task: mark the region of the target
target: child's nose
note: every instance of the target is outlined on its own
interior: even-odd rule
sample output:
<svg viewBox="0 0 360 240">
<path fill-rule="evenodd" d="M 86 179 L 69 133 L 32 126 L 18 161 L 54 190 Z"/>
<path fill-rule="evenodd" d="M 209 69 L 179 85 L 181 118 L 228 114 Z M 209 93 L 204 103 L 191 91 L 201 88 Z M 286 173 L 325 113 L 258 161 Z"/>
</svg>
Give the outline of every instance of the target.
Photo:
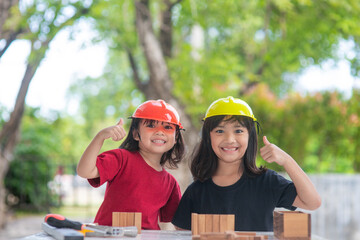
<svg viewBox="0 0 360 240">
<path fill-rule="evenodd" d="M 227 133 L 226 136 L 226 141 L 229 142 L 234 142 L 235 141 L 235 137 L 233 133 Z"/>
<path fill-rule="evenodd" d="M 165 129 L 161 126 L 159 127 L 157 127 L 156 130 L 156 134 L 163 135 L 164 135 L 164 133 Z"/>
</svg>

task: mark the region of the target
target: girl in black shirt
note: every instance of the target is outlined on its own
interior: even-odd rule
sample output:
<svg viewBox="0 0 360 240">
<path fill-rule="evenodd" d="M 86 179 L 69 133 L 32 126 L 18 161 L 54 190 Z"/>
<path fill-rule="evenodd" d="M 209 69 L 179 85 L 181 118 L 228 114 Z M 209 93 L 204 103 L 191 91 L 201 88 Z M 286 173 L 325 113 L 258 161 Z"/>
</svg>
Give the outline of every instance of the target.
<svg viewBox="0 0 360 240">
<path fill-rule="evenodd" d="M 211 104 L 206 113 L 202 130 L 202 137 L 199 147 L 195 150 L 191 165 L 191 170 L 194 180 L 184 193 L 172 222 L 179 229 L 191 229 L 191 213 L 206 214 L 235 214 L 235 231 L 273 231 L 273 212 L 276 207 L 283 207 L 294 211 L 297 207 L 310 210 L 317 209 L 321 203 L 320 197 L 311 181 L 292 157 L 275 145 L 270 143 L 264 135 L 263 139 L 264 145 L 260 150 L 261 157 L 268 162 L 275 162 L 283 167 L 292 181 L 286 179 L 274 171 L 261 167 L 257 167 L 255 163 L 258 143 L 256 127 L 259 125 L 249 105 L 241 100 L 230 97 L 218 99 Z"/>
</svg>

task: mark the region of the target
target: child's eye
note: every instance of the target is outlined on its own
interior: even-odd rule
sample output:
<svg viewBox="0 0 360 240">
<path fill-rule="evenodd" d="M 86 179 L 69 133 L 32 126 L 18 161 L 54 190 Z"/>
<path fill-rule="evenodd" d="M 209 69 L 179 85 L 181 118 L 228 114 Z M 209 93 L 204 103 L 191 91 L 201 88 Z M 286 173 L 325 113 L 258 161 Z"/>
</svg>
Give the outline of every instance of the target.
<svg viewBox="0 0 360 240">
<path fill-rule="evenodd" d="M 173 126 L 169 125 L 167 125 L 166 124 L 165 129 L 169 130 L 173 129 Z"/>
<path fill-rule="evenodd" d="M 146 125 L 146 127 L 153 128 L 155 127 L 155 125 L 150 123 Z"/>
<path fill-rule="evenodd" d="M 218 133 L 223 133 L 224 131 L 220 129 L 219 129 L 214 132 Z"/>
<path fill-rule="evenodd" d="M 242 133 L 244 131 L 241 129 L 237 129 L 236 128 L 235 133 Z"/>
</svg>

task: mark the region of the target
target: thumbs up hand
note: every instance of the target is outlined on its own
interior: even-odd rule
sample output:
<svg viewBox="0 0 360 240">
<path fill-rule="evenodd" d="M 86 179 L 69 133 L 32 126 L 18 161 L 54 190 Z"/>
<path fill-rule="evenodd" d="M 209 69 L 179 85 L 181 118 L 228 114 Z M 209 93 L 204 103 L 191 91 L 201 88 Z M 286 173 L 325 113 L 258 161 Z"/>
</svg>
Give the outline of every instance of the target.
<svg viewBox="0 0 360 240">
<path fill-rule="evenodd" d="M 274 144 L 270 143 L 265 135 L 263 138 L 264 145 L 260 150 L 260 154 L 261 156 L 265 161 L 270 163 L 275 162 L 280 165 L 283 166 L 289 159 L 293 159 L 288 154 Z"/>
<path fill-rule="evenodd" d="M 104 129 L 99 132 L 98 135 L 101 135 L 104 140 L 110 138 L 114 141 L 119 141 L 123 139 L 126 135 L 125 129 L 123 127 L 124 120 L 121 118 L 117 124 L 115 125 Z"/>
</svg>

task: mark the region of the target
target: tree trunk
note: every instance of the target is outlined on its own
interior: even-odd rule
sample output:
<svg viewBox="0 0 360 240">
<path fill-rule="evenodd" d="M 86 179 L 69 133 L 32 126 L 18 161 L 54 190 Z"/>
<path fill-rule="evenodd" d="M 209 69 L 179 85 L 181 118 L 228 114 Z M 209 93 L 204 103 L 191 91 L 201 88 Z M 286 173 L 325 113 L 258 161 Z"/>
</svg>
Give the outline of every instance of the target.
<svg viewBox="0 0 360 240">
<path fill-rule="evenodd" d="M 6 210 L 5 199 L 6 195 L 4 183 L 4 179 L 9 168 L 9 164 L 13 157 L 13 152 L 19 137 L 21 121 L 24 113 L 25 100 L 30 83 L 45 54 L 49 47 L 49 43 L 53 40 L 57 33 L 65 27 L 71 25 L 74 21 L 87 14 L 92 6 L 79 6 L 75 14 L 64 22 L 59 27 L 56 22 L 56 18 L 48 25 L 54 29 L 47 35 L 47 39 L 41 41 L 41 47 L 34 49 L 34 42 L 40 39 L 32 39 L 32 47 L 27 66 L 18 94 L 13 112 L 11 113 L 9 121 L 4 124 L 0 133 L 0 209 L 0 228 L 3 228 L 6 222 Z M 0 0 L 0 13 L 7 8 L 9 10 L 11 6 L 18 4 L 18 0 Z M 3 21 L 1 14 L 0 22 L 0 35 L 3 29 L 3 25 L 6 19 Z M 17 30 L 21 32 L 11 32 L 14 33 L 18 33 L 12 38 L 15 38 L 22 32 L 26 31 L 26 28 Z M 13 40 L 8 36 L 6 40 L 11 39 L 10 44 Z M 94 5 L 97 1 L 93 1 Z M 1 34 L 0 40 L 3 36 Z M 7 7 L 10 3 L 10 7 Z M 7 48 L 6 46 L 3 50 Z"/>
<path fill-rule="evenodd" d="M 32 63 L 28 63 L 25 74 L 22 81 L 16 100 L 15 106 L 13 111 L 10 116 L 10 119 L 4 124 L 2 129 L 0 133 L 0 229 L 3 228 L 6 222 L 6 203 L 5 205 L 6 192 L 4 184 L 4 180 L 9 167 L 9 164 L 13 157 L 14 149 L 19 139 L 20 128 L 21 122 L 24 112 L 25 103 L 25 99 L 27 94 L 30 83 L 43 56 L 38 58 Z"/>
<path fill-rule="evenodd" d="M 185 112 L 185 108 L 172 92 L 173 82 L 169 74 L 163 51 L 161 47 L 160 42 L 155 35 L 152 26 L 152 21 L 147 0 L 140 0 L 135 2 L 136 8 L 136 27 L 140 41 L 146 60 L 149 71 L 149 82 L 145 84 L 140 82 L 138 78 L 134 80 L 139 88 L 145 95 L 147 99 L 163 99 L 177 109 L 180 115 L 182 124 L 186 130 L 184 136 L 187 147 L 187 156 L 177 170 L 170 172 L 175 176 L 179 183 L 182 191 L 184 191 L 191 181 L 191 176 L 188 165 L 188 158 L 194 147 L 198 141 L 198 130 L 193 125 L 190 116 Z M 167 21 L 171 18 L 171 7 L 168 7 L 168 13 L 161 13 L 167 16 L 165 19 L 166 23 L 161 25 L 164 26 L 172 23 Z M 132 64 L 134 75 L 139 76 L 136 73 L 136 67 L 132 58 Z M 162 33 L 162 40 L 166 39 L 171 40 L 172 38 Z M 172 51 L 167 48 L 172 45 L 170 43 L 166 45 L 167 56 Z M 171 30 L 167 32 L 171 35 Z M 131 57 L 130 53 L 129 60 Z"/>
</svg>

